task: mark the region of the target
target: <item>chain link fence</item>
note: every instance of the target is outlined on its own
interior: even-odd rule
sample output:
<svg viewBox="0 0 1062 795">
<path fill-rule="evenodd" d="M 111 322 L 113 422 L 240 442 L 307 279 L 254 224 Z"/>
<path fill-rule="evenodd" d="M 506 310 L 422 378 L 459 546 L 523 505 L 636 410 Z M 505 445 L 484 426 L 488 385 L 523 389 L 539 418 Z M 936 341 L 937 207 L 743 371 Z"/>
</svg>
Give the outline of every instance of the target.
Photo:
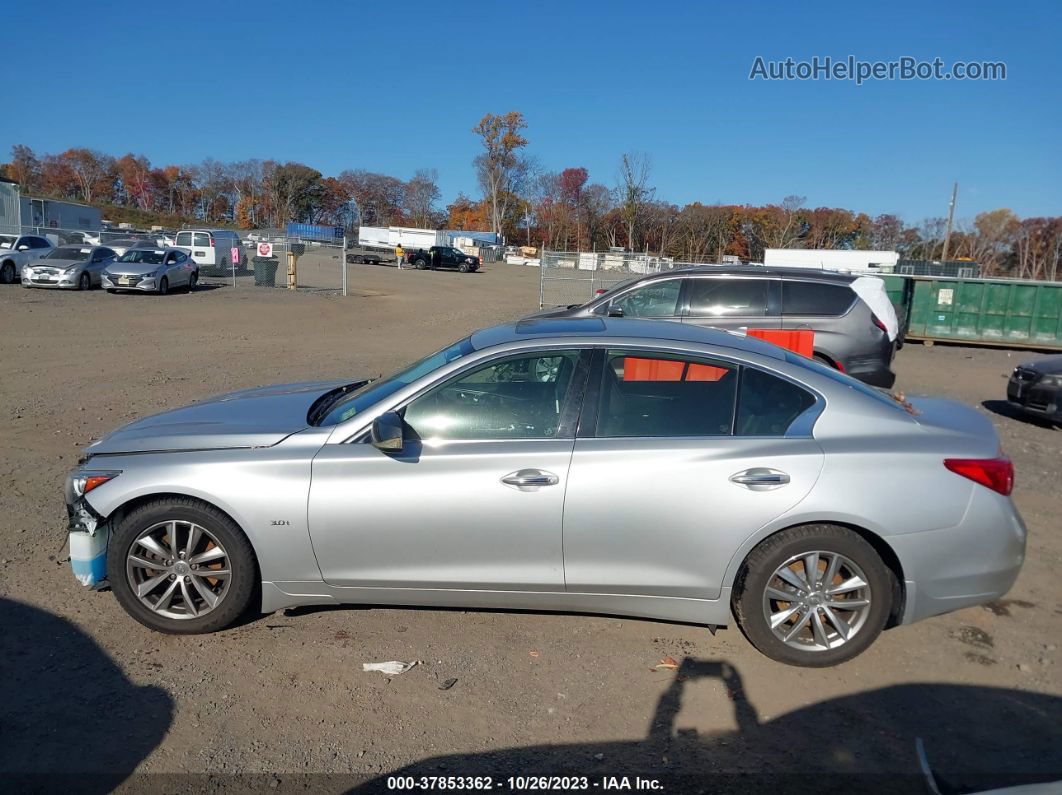
<svg viewBox="0 0 1062 795">
<path fill-rule="evenodd" d="M 200 283 L 239 289 L 262 288 L 284 289 L 289 287 L 289 253 L 297 253 L 295 282 L 298 290 L 341 293 L 343 285 L 343 270 L 352 266 L 344 263 L 343 241 L 325 242 L 290 238 L 282 233 L 267 230 L 256 233 L 236 232 L 239 239 L 238 258 L 227 247 L 207 249 L 199 244 L 192 246 L 193 258 L 198 263 Z M 23 245 L 31 247 L 18 260 L 34 260 L 49 253 L 47 247 L 38 247 L 36 240 L 44 239 L 54 247 L 87 247 L 100 246 L 110 248 L 120 255 L 133 246 L 174 246 L 175 232 L 116 229 L 105 230 L 67 229 L 53 227 L 11 226 L 0 228 L 0 253 Z M 196 229 L 210 229 L 209 224 Z M 20 268 L 13 274 L 17 280 Z M 194 256 L 201 251 L 205 256 Z"/>
<path fill-rule="evenodd" d="M 540 260 L 540 307 L 563 306 L 586 303 L 600 291 L 608 290 L 620 283 L 638 276 L 684 267 L 690 264 L 678 262 L 672 258 L 646 254 L 623 252 L 567 252 L 543 251 Z"/>
</svg>

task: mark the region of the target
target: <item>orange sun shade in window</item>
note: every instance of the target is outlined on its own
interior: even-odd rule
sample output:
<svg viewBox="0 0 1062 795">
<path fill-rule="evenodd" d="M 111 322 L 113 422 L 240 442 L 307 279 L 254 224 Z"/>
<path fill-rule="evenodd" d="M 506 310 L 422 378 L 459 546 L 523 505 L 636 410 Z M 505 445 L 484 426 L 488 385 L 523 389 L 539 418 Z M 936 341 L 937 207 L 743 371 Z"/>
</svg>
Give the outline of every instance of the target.
<svg viewBox="0 0 1062 795">
<path fill-rule="evenodd" d="M 727 375 L 728 369 L 699 364 L 672 360 L 665 360 L 625 357 L 623 364 L 623 381 L 628 382 L 715 382 Z"/>
<path fill-rule="evenodd" d="M 814 330 L 797 330 L 797 331 L 748 329 L 747 336 L 759 338 L 779 346 L 785 349 L 806 357 L 811 358 L 814 352 Z"/>
</svg>

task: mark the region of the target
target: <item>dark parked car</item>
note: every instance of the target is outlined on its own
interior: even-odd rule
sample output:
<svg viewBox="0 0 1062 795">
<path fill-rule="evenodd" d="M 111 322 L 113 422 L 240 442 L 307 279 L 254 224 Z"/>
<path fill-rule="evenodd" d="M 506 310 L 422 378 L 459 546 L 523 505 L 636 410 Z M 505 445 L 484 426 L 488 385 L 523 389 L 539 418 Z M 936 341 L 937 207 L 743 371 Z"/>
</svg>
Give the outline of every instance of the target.
<svg viewBox="0 0 1062 795">
<path fill-rule="evenodd" d="M 445 246 L 433 246 L 428 249 L 417 249 L 407 255 L 408 261 L 418 269 L 454 268 L 464 273 L 477 271 L 480 265 L 479 258 L 465 253 L 456 248 Z"/>
<path fill-rule="evenodd" d="M 1015 368 L 1009 379 L 1007 390 L 1007 398 L 1011 404 L 1029 414 L 1054 423 L 1062 424 L 1062 355 L 1056 355 L 1022 364 Z"/>
<path fill-rule="evenodd" d="M 534 317 L 573 317 L 602 316 L 648 318 L 733 330 L 810 330 L 814 332 L 814 356 L 818 360 L 871 385 L 890 388 L 896 379 L 890 368 L 896 345 L 896 317 L 879 279 L 881 314 L 891 313 L 890 317 L 879 317 L 853 287 L 859 277 L 835 273 L 787 268 L 702 266 L 667 271 L 629 280 L 583 304 L 536 313 Z M 886 326 L 893 323 L 891 336 Z M 868 285 L 876 291 L 873 280 Z"/>
</svg>

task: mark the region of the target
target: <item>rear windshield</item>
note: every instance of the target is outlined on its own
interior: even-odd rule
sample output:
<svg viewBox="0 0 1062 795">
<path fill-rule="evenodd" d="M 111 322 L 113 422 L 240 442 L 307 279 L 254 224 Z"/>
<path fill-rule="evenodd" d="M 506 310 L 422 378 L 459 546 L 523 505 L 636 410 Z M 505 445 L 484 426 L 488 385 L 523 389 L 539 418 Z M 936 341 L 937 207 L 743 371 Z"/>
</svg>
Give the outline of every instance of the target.
<svg viewBox="0 0 1062 795">
<path fill-rule="evenodd" d="M 128 251 L 120 257 L 119 261 L 124 262 L 153 264 L 161 264 L 165 253 L 163 250 L 132 249 Z"/>
<path fill-rule="evenodd" d="M 46 259 L 56 259 L 78 261 L 84 261 L 88 260 L 91 253 L 91 248 L 60 247 L 53 250 L 43 257 Z"/>
<path fill-rule="evenodd" d="M 0 248 L 4 249 L 8 249 L 12 248 L 15 242 L 16 238 L 12 236 L 0 236 Z"/>
</svg>

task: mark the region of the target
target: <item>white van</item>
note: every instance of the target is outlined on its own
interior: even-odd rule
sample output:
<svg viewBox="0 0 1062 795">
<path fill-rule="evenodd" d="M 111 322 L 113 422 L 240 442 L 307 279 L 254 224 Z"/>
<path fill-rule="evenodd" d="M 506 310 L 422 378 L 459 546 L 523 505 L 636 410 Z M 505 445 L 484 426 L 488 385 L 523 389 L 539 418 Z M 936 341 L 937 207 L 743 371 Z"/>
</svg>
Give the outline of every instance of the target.
<svg viewBox="0 0 1062 795">
<path fill-rule="evenodd" d="M 226 269 L 233 265 L 239 270 L 243 265 L 244 259 L 239 236 L 231 230 L 211 229 L 189 229 L 179 231 L 174 240 L 174 246 L 191 251 L 192 258 L 199 266 Z"/>
</svg>

